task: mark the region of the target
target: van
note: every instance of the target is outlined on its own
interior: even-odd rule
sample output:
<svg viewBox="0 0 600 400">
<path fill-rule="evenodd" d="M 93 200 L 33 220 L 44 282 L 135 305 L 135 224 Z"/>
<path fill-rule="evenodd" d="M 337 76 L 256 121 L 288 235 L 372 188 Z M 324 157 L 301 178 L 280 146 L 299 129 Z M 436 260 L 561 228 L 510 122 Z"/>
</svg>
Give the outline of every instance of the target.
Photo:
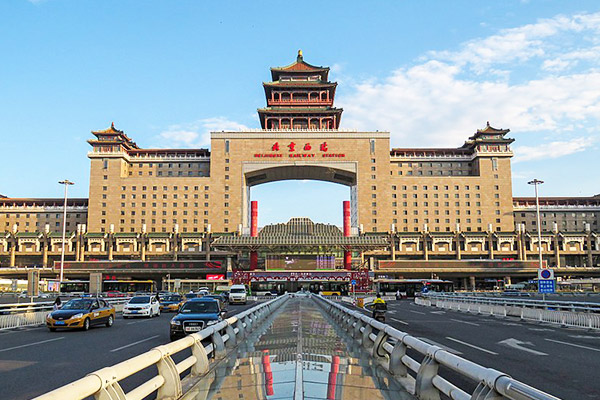
<svg viewBox="0 0 600 400">
<path fill-rule="evenodd" d="M 229 303 L 232 304 L 238 303 L 245 304 L 247 303 L 247 297 L 246 286 L 242 284 L 237 284 L 239 285 L 233 285 L 230 287 L 229 296 Z"/>
</svg>

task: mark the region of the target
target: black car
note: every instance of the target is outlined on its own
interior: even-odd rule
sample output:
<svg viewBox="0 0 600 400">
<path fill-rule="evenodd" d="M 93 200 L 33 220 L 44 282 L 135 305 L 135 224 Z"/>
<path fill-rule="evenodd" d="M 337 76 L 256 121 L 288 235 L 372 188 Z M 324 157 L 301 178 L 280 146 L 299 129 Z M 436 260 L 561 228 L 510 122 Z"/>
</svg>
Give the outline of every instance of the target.
<svg viewBox="0 0 600 400">
<path fill-rule="evenodd" d="M 195 298 L 185 302 L 181 307 L 177 315 L 170 321 L 170 337 L 172 341 L 183 337 L 188 334 L 194 333 L 200 331 L 208 326 L 215 324 L 221 321 L 226 312 L 222 309 L 218 300 L 211 298 Z"/>
</svg>

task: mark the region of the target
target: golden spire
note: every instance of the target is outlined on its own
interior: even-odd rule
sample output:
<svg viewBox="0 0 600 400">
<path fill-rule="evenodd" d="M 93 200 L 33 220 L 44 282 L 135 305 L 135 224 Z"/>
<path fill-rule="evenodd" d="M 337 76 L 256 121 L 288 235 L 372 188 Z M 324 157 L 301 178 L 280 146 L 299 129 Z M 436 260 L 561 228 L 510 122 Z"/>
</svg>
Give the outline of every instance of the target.
<svg viewBox="0 0 600 400">
<path fill-rule="evenodd" d="M 301 49 L 299 49 L 298 52 L 297 60 L 298 62 L 303 61 L 303 54 Z"/>
</svg>

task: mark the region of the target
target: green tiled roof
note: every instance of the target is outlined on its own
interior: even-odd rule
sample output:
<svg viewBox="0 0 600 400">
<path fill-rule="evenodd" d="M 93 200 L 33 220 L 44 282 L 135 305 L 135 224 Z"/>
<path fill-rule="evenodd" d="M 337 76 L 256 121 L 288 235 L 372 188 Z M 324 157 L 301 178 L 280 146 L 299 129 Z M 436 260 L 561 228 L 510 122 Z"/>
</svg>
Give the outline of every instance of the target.
<svg viewBox="0 0 600 400">
<path fill-rule="evenodd" d="M 40 234 L 36 232 L 18 232 L 16 235 L 16 237 L 21 238 L 34 238 L 39 236 Z"/>
</svg>

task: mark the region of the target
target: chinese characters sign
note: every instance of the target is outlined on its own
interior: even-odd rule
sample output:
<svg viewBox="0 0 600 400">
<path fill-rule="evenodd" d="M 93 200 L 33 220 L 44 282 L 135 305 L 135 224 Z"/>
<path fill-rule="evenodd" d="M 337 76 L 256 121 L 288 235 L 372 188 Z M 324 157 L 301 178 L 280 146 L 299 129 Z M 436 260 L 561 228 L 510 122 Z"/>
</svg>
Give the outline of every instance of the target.
<svg viewBox="0 0 600 400">
<path fill-rule="evenodd" d="M 314 158 L 318 157 L 323 158 L 345 158 L 345 153 L 336 153 L 330 152 L 327 142 L 315 143 L 306 142 L 304 143 L 299 143 L 292 141 L 288 142 L 275 142 L 271 145 L 270 150 L 272 152 L 264 153 L 255 153 L 254 158 Z"/>
</svg>

